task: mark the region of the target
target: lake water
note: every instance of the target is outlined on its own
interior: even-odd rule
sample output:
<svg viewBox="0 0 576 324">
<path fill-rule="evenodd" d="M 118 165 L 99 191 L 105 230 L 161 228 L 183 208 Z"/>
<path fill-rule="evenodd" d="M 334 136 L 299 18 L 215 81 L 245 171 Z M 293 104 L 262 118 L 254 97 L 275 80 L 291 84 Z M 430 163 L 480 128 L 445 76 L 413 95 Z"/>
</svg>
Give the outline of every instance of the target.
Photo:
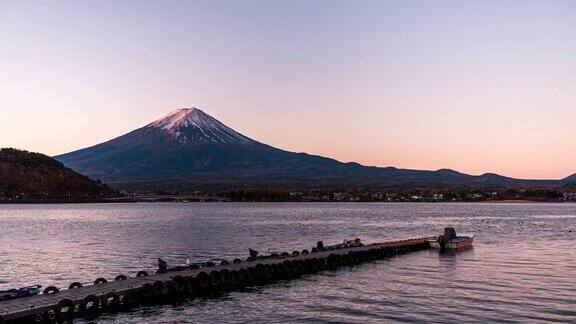
<svg viewBox="0 0 576 324">
<path fill-rule="evenodd" d="M 344 238 L 361 237 L 366 243 L 440 234 L 445 226 L 452 225 L 460 232 L 471 232 L 477 234 L 474 248 L 456 255 L 441 255 L 432 251 L 424 251 L 336 270 L 230 293 L 216 299 L 196 299 L 177 305 L 140 308 L 128 313 L 99 317 L 100 322 L 167 322 L 235 323 L 240 322 L 343 322 L 366 323 L 397 322 L 576 322 L 576 204 L 457 204 L 221 203 L 159 204 L 6 205 L 0 205 L 0 288 L 37 284 L 65 287 L 74 280 L 89 283 L 101 276 L 112 278 L 119 274 L 133 275 L 139 270 L 154 270 L 157 256 L 173 264 L 183 264 L 185 260 L 204 261 L 211 258 L 247 258 L 247 248 L 282 251 L 309 248 L 321 239 L 327 244 L 340 242 Z"/>
</svg>

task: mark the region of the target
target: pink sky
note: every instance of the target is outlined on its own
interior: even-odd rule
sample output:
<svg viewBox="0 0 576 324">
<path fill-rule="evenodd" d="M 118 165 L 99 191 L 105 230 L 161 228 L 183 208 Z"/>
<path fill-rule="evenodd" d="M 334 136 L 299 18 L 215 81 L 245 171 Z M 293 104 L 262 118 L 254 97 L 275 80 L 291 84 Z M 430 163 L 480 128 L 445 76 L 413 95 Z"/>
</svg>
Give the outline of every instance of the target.
<svg viewBox="0 0 576 324">
<path fill-rule="evenodd" d="M 100 1 L 91 3 L 61 2 L 48 4 L 11 2 L 0 10 L 0 123 L 0 147 L 15 147 L 55 155 L 102 142 L 149 123 L 176 108 L 196 106 L 249 137 L 287 150 L 300 151 L 371 165 L 423 169 L 451 168 L 473 174 L 492 172 L 523 178 L 562 178 L 576 172 L 576 133 L 573 125 L 576 120 L 576 20 L 573 15 L 576 5 L 570 1 L 400 1 L 312 1 L 270 2 L 262 1 L 218 2 L 173 1 L 168 4 L 157 3 Z"/>
</svg>

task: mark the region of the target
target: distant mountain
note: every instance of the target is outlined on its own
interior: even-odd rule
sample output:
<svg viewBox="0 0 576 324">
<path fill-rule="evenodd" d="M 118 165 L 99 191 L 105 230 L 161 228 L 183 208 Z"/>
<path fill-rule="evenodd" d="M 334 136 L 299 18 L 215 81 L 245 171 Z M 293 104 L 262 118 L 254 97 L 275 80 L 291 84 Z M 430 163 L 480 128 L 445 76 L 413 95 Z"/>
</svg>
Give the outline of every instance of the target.
<svg viewBox="0 0 576 324">
<path fill-rule="evenodd" d="M 92 180 L 65 167 L 59 162 L 45 155 L 19 150 L 6 148 L 0 150 L 0 201 L 13 200 L 48 200 L 52 199 L 65 200 L 88 200 L 113 196 L 117 194 L 109 187 L 99 182 Z"/>
<path fill-rule="evenodd" d="M 301 153 L 288 152 L 256 141 L 235 131 L 199 109 L 193 108 L 184 108 L 172 112 L 166 116 L 139 129 L 101 144 L 55 157 L 65 165 L 76 171 L 94 178 L 99 178 L 115 187 L 137 190 L 205 188 L 234 188 L 252 186 L 259 186 L 288 188 L 335 187 L 351 186 L 356 187 L 396 187 L 435 186 L 439 187 L 462 186 L 553 185 L 559 181 L 518 180 L 493 174 L 473 176 L 446 169 L 435 171 L 410 170 L 406 169 L 369 167 L 354 163 L 343 163 L 329 158 Z"/>
<path fill-rule="evenodd" d="M 574 174 L 562 180 L 564 183 L 576 186 L 576 174 Z"/>
</svg>

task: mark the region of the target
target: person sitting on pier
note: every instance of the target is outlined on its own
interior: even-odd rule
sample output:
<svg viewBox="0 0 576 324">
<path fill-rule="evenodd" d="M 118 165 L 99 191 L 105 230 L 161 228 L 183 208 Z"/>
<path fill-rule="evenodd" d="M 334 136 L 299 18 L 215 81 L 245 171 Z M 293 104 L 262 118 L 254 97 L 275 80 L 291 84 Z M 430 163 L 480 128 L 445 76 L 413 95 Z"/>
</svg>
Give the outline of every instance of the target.
<svg viewBox="0 0 576 324">
<path fill-rule="evenodd" d="M 251 249 L 249 249 L 250 259 L 251 260 L 256 260 L 258 256 L 259 252 Z"/>
<path fill-rule="evenodd" d="M 318 241 L 316 247 L 312 249 L 314 250 L 312 251 L 321 251 L 325 250 L 324 246 L 323 241 Z"/>
<path fill-rule="evenodd" d="M 156 273 L 164 273 L 168 272 L 168 266 L 167 262 L 159 258 L 158 259 L 158 271 L 157 269 Z"/>
</svg>

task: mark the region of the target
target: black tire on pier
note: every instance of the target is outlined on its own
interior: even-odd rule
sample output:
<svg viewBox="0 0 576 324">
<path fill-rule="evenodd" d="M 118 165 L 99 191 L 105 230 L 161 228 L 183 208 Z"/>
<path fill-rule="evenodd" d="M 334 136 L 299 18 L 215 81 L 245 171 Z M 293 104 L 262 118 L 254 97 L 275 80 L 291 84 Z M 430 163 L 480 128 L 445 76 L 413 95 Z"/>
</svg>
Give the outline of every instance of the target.
<svg viewBox="0 0 576 324">
<path fill-rule="evenodd" d="M 351 252 L 349 252 L 345 254 L 337 254 L 336 259 L 339 267 L 350 265 L 352 261 L 351 258 L 351 254 L 348 254 Z"/>
<path fill-rule="evenodd" d="M 43 291 L 43 294 L 52 294 L 57 293 L 59 292 L 59 288 L 58 288 L 54 286 L 50 286 L 46 287 Z"/>
<path fill-rule="evenodd" d="M 199 287 L 204 291 L 209 288 L 210 284 L 210 279 L 207 273 L 205 272 L 201 272 L 197 274 L 195 280 L 196 278 Z"/>
<path fill-rule="evenodd" d="M 213 288 L 218 288 L 220 287 L 222 283 L 222 279 L 220 274 L 218 271 L 214 270 L 209 273 L 209 278 L 210 286 Z"/>
<path fill-rule="evenodd" d="M 362 251 L 357 251 L 355 252 L 354 253 L 354 264 L 359 264 L 364 262 L 364 256 Z"/>
<path fill-rule="evenodd" d="M 69 290 L 74 289 L 82 288 L 83 286 L 83 284 L 79 282 L 74 282 L 70 284 L 68 288 Z"/>
<path fill-rule="evenodd" d="M 40 314 L 35 318 L 34 317 L 34 322 L 39 323 L 52 323 L 56 320 L 53 312 L 49 310 L 48 310 Z M 5 323 L 9 323 L 7 319 Z"/>
<path fill-rule="evenodd" d="M 348 252 L 345 256 L 344 261 L 346 265 L 354 265 L 359 263 L 359 259 L 357 253 L 352 251 L 350 252 Z"/>
<path fill-rule="evenodd" d="M 375 254 L 375 258 L 377 259 L 381 259 L 385 258 L 386 254 L 386 249 L 385 247 L 381 247 L 381 248 L 376 249 Z"/>
<path fill-rule="evenodd" d="M 187 287 L 186 280 L 181 276 L 177 276 L 173 278 L 174 288 L 175 293 L 178 295 L 182 296 L 186 294 L 187 294 L 188 290 L 188 285 Z"/>
<path fill-rule="evenodd" d="M 198 288 L 199 286 L 203 293 L 204 292 L 209 288 L 210 288 L 210 279 L 207 273 L 203 271 L 196 275 L 196 280 L 198 283 Z"/>
<path fill-rule="evenodd" d="M 122 305 L 123 307 L 128 309 L 136 307 L 140 305 L 140 295 L 137 290 L 130 290 L 123 295 L 122 301 Z"/>
<path fill-rule="evenodd" d="M 291 262 L 290 260 L 292 271 L 291 270 L 292 276 L 292 278 L 297 278 L 300 276 L 302 269 L 302 265 L 300 261 L 296 260 L 292 260 Z"/>
<path fill-rule="evenodd" d="M 283 279 L 285 279 L 287 275 L 286 270 L 284 263 L 278 263 L 280 264 L 276 264 L 276 278 L 280 280 Z"/>
<path fill-rule="evenodd" d="M 242 262 L 242 260 L 238 258 L 237 258 L 233 260 L 233 264 L 238 264 Z"/>
<path fill-rule="evenodd" d="M 324 269 L 324 259 L 322 258 L 313 258 L 314 264 L 314 273 L 321 271 Z"/>
<path fill-rule="evenodd" d="M 256 271 L 254 267 L 250 267 L 246 269 L 247 271 L 248 279 L 250 284 L 255 284 L 257 281 L 257 276 Z"/>
<path fill-rule="evenodd" d="M 228 265 L 230 262 L 227 260 L 222 260 L 220 263 L 220 265 Z"/>
<path fill-rule="evenodd" d="M 327 260 L 328 262 L 327 258 L 320 258 L 319 261 L 320 271 L 326 270 L 328 267 Z"/>
<path fill-rule="evenodd" d="M 311 259 L 311 273 L 315 274 L 316 273 L 320 271 L 319 259 L 318 258 L 315 258 Z"/>
<path fill-rule="evenodd" d="M 270 271 L 269 275 L 272 281 L 273 280 L 278 280 L 279 278 L 279 268 L 278 264 L 275 263 L 270 265 Z"/>
<path fill-rule="evenodd" d="M 309 274 L 317 272 L 315 270 L 315 262 L 313 259 L 309 259 L 304 261 L 303 273 Z"/>
<path fill-rule="evenodd" d="M 290 254 L 287 252 L 282 252 L 280 255 L 283 257 L 288 257 Z"/>
<path fill-rule="evenodd" d="M 81 301 L 79 309 L 80 313 L 84 318 L 89 320 L 97 318 L 100 313 L 100 300 L 94 295 L 90 295 L 86 297 Z"/>
<path fill-rule="evenodd" d="M 136 277 L 143 277 L 148 276 L 148 272 L 143 270 L 141 271 L 139 271 L 136 275 Z"/>
<path fill-rule="evenodd" d="M 307 249 L 303 249 L 301 252 L 301 254 L 305 255 L 310 253 L 309 252 Z"/>
<path fill-rule="evenodd" d="M 338 266 L 338 259 L 336 254 L 330 254 L 327 259 L 327 265 L 329 269 L 336 269 Z"/>
<path fill-rule="evenodd" d="M 153 283 L 153 291 L 154 295 L 158 296 L 162 295 L 164 286 L 164 282 L 159 280 L 158 280 Z"/>
<path fill-rule="evenodd" d="M 320 271 L 321 271 L 321 264 L 320 266 L 321 259 L 319 258 L 313 258 L 312 261 L 312 273 L 316 273 Z"/>
<path fill-rule="evenodd" d="M 295 277 L 295 271 L 296 271 L 294 262 L 290 260 L 287 260 L 283 262 L 283 266 L 284 266 L 286 270 L 286 274 L 285 278 L 287 279 L 291 279 Z"/>
<path fill-rule="evenodd" d="M 189 296 L 194 297 L 200 294 L 200 288 L 197 279 L 194 277 L 190 276 L 185 278 L 186 288 L 186 290 Z"/>
<path fill-rule="evenodd" d="M 162 304 L 167 304 L 172 302 L 177 296 L 175 292 L 175 288 L 174 287 L 175 285 L 173 280 L 169 280 L 165 282 L 164 281 L 164 286 L 161 291 L 161 296 L 160 294 Z"/>
<path fill-rule="evenodd" d="M 237 270 L 233 270 L 231 271 L 230 271 L 229 275 L 231 279 L 231 285 L 232 287 L 236 287 L 240 286 L 240 276 L 238 271 Z"/>
<path fill-rule="evenodd" d="M 120 275 L 116 276 L 114 280 L 117 281 L 127 280 L 128 278 L 127 276 L 123 275 Z"/>
<path fill-rule="evenodd" d="M 94 285 L 97 285 L 102 284 L 107 282 L 107 279 L 106 279 L 102 277 L 99 278 L 98 278 L 94 281 Z"/>
<path fill-rule="evenodd" d="M 359 262 L 362 263 L 363 263 L 367 261 L 367 255 L 365 251 L 358 251 L 356 252 Z"/>
<path fill-rule="evenodd" d="M 299 272 L 301 275 L 310 273 L 310 260 L 300 260 L 296 261 L 299 263 Z"/>
<path fill-rule="evenodd" d="M 107 312 L 115 312 L 119 310 L 120 306 L 120 297 L 117 293 L 113 292 L 109 292 L 111 293 L 108 293 L 102 298 L 101 303 L 102 309 Z"/>
<path fill-rule="evenodd" d="M 162 283 L 164 283 L 163 291 L 162 289 L 162 294 L 165 295 L 169 294 L 171 295 L 175 293 L 175 285 L 173 280 L 169 280 Z"/>
<path fill-rule="evenodd" d="M 225 269 L 221 270 L 219 272 L 221 279 L 221 286 L 224 288 L 228 288 L 232 286 L 232 279 L 229 274 L 230 272 L 229 270 Z"/>
<path fill-rule="evenodd" d="M 303 272 L 303 262 L 300 260 L 294 260 L 292 261 L 293 265 L 294 273 L 295 277 L 300 277 Z"/>
<path fill-rule="evenodd" d="M 300 252 L 298 251 L 293 251 L 292 254 L 292 256 L 296 256 L 300 255 Z"/>
<path fill-rule="evenodd" d="M 69 299 L 63 299 L 55 306 L 54 311 L 56 318 L 59 322 L 63 320 L 68 321 L 73 319 L 75 314 L 74 315 L 75 309 L 75 305 L 73 301 Z"/>
<path fill-rule="evenodd" d="M 365 251 L 356 251 L 356 256 L 358 260 L 359 264 L 360 263 L 366 262 L 366 253 L 363 252 Z"/>
<path fill-rule="evenodd" d="M 347 261 L 345 256 L 341 254 L 337 254 L 337 260 L 339 267 L 346 265 L 346 263 Z"/>
<path fill-rule="evenodd" d="M 355 265 L 360 263 L 360 261 L 358 253 L 354 251 L 347 253 L 348 258 L 347 259 L 347 265 Z"/>
<path fill-rule="evenodd" d="M 283 269 L 284 274 L 284 278 L 290 278 L 292 274 L 292 265 L 291 261 L 287 260 L 285 261 L 283 261 L 281 265 L 284 270 Z"/>
<path fill-rule="evenodd" d="M 141 299 L 143 303 L 148 305 L 153 304 L 154 298 L 154 288 L 152 284 L 150 283 L 145 283 L 139 290 L 140 299 Z"/>
<path fill-rule="evenodd" d="M 274 271 L 272 265 L 268 264 L 264 264 L 264 269 L 263 267 L 264 273 L 264 279 L 267 281 L 273 280 L 274 279 L 273 275 Z"/>
<path fill-rule="evenodd" d="M 265 269 L 263 264 L 259 263 L 257 264 L 256 264 L 254 268 L 255 270 L 255 279 L 258 281 L 256 282 L 262 283 L 265 281 L 266 277 Z"/>
<path fill-rule="evenodd" d="M 243 287 L 248 286 L 252 283 L 249 277 L 248 270 L 245 268 L 243 268 L 238 270 L 238 281 L 239 285 Z"/>
</svg>

